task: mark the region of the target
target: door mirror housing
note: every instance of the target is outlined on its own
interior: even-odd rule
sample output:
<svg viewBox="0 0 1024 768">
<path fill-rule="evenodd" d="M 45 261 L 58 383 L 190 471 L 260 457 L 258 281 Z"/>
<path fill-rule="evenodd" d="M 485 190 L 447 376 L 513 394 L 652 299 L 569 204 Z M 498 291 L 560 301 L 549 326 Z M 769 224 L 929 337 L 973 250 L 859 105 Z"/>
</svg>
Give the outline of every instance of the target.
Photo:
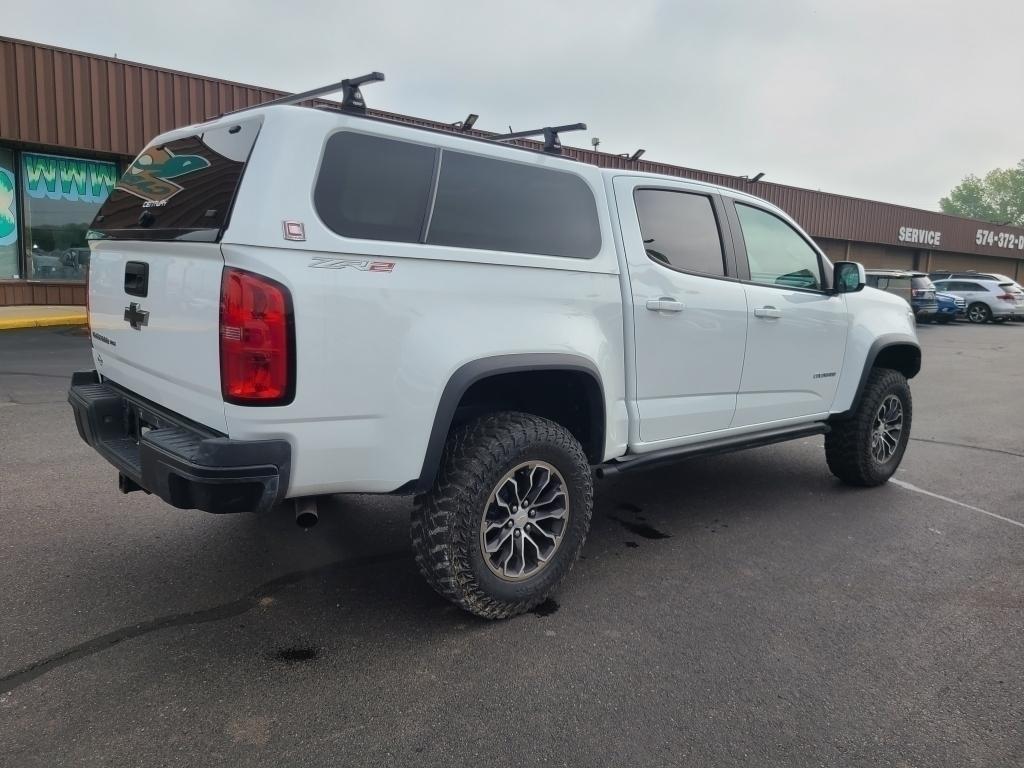
<svg viewBox="0 0 1024 768">
<path fill-rule="evenodd" d="M 866 276 L 864 266 L 858 262 L 848 261 L 840 261 L 833 264 L 833 293 L 850 293 L 862 290 L 866 284 Z"/>
</svg>

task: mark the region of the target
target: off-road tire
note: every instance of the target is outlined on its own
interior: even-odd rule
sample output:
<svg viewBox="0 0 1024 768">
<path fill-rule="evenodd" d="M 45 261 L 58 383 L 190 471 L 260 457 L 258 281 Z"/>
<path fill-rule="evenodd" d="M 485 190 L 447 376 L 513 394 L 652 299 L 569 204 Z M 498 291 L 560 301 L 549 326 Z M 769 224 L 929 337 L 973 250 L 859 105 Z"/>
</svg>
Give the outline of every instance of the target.
<svg viewBox="0 0 1024 768">
<path fill-rule="evenodd" d="M 982 324 L 992 320 L 992 312 L 988 305 L 981 302 L 975 302 L 967 307 L 967 318 L 971 323 Z"/>
<path fill-rule="evenodd" d="M 830 432 L 825 436 L 825 448 L 827 463 L 831 472 L 844 483 L 855 486 L 870 487 L 883 484 L 894 474 L 902 459 L 909 439 L 912 419 L 912 401 L 910 389 L 905 376 L 898 371 L 885 368 L 874 368 L 870 373 L 856 410 L 845 419 L 832 423 Z M 903 427 L 896 449 L 891 458 L 884 463 L 878 463 L 871 454 L 872 436 L 876 415 L 884 400 L 891 394 L 900 398 L 903 411 Z"/>
<path fill-rule="evenodd" d="M 502 412 L 476 419 L 453 430 L 446 443 L 438 475 L 430 491 L 416 498 L 411 523 L 411 536 L 415 560 L 423 576 L 435 591 L 465 610 L 486 619 L 503 619 L 527 612 L 546 600 L 571 570 L 584 543 L 590 524 L 593 501 L 593 474 L 581 445 L 567 429 L 549 420 L 520 412 Z M 547 565 L 532 576 L 520 581 L 503 581 L 485 564 L 480 545 L 480 526 L 489 497 L 503 477 L 517 465 L 530 460 L 551 463 L 563 477 L 569 494 L 568 522 L 560 544 Z"/>
</svg>

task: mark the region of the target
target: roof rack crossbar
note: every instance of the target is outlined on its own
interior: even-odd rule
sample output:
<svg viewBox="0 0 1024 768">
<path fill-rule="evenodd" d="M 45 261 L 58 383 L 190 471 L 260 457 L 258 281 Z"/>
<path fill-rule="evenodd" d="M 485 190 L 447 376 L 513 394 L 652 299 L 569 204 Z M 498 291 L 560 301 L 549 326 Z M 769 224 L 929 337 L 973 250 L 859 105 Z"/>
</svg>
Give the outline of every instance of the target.
<svg viewBox="0 0 1024 768">
<path fill-rule="evenodd" d="M 375 71 L 359 77 L 345 79 L 335 83 L 299 93 L 284 96 L 262 103 L 223 113 L 221 117 L 255 109 L 271 106 L 296 104 L 305 101 L 340 91 L 343 95 L 341 107 L 342 111 L 364 114 L 367 108 L 360 89 L 361 85 L 373 82 L 385 81 L 385 77 L 383 73 Z"/>
<path fill-rule="evenodd" d="M 528 138 L 542 135 L 544 140 L 543 151 L 554 154 L 561 154 L 562 146 L 559 137 L 559 132 L 586 130 L 586 123 L 580 123 L 557 126 L 497 135 L 489 138 L 494 141 L 501 142 L 510 141 L 522 138 Z"/>
</svg>

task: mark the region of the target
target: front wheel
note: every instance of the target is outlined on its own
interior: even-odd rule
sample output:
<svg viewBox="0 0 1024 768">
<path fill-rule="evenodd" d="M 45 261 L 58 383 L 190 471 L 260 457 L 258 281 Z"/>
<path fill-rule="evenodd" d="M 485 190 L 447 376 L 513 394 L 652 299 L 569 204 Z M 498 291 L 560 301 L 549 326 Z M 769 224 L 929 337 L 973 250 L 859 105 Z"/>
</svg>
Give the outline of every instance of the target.
<svg viewBox="0 0 1024 768">
<path fill-rule="evenodd" d="M 902 459 L 909 441 L 912 413 L 912 400 L 909 386 L 904 375 L 892 369 L 873 368 L 869 376 L 857 408 L 847 419 L 834 423 L 825 438 L 826 457 L 829 468 L 834 475 L 849 485 L 869 487 L 883 484 L 894 474 Z"/>
<path fill-rule="evenodd" d="M 593 500 L 593 476 L 582 447 L 569 431 L 557 423 L 524 413 L 506 412 L 481 417 L 453 430 L 445 447 L 441 467 L 432 489 L 416 499 L 411 528 L 414 557 L 424 578 L 438 593 L 467 611 L 488 619 L 507 618 L 533 609 L 550 595 L 574 566 L 589 529 Z"/>
</svg>

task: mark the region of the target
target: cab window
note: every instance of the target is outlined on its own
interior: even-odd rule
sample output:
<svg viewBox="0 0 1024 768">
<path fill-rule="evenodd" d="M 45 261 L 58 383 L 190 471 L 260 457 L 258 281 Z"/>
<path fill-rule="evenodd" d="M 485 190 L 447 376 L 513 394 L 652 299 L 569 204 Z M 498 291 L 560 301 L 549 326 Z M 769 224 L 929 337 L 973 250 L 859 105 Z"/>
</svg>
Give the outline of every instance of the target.
<svg viewBox="0 0 1024 768">
<path fill-rule="evenodd" d="M 725 276 L 722 243 L 711 199 L 707 196 L 671 190 L 637 189 L 634 196 L 645 251 L 652 260 L 679 270 L 717 276 Z"/>
<path fill-rule="evenodd" d="M 751 282 L 780 287 L 819 290 L 823 289 L 821 265 L 818 253 L 789 224 L 767 211 L 737 202 L 735 208 L 739 218 L 746 249 Z"/>
</svg>

